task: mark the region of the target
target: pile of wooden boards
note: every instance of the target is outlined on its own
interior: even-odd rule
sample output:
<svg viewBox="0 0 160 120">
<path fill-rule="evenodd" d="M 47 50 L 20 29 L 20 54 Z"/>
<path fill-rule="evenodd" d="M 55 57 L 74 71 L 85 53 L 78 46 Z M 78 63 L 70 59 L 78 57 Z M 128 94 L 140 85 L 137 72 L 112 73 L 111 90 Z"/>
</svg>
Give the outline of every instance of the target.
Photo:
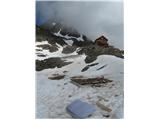
<svg viewBox="0 0 160 120">
<path fill-rule="evenodd" d="M 91 85 L 104 84 L 111 82 L 113 81 L 108 79 L 107 79 L 103 77 L 90 78 L 78 77 L 73 77 L 72 76 L 71 81 L 77 83 L 81 85 Z"/>
</svg>

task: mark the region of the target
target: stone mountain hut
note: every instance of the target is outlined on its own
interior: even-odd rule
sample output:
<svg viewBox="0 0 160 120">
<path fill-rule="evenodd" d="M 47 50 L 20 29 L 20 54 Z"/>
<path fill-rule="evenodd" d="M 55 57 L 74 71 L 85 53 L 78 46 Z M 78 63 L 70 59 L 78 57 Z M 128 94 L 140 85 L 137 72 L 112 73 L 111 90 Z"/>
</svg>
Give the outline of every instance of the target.
<svg viewBox="0 0 160 120">
<path fill-rule="evenodd" d="M 103 47 L 108 47 L 109 46 L 108 41 L 108 39 L 102 35 L 103 36 L 101 36 L 95 40 L 95 44 L 96 44 Z"/>
</svg>

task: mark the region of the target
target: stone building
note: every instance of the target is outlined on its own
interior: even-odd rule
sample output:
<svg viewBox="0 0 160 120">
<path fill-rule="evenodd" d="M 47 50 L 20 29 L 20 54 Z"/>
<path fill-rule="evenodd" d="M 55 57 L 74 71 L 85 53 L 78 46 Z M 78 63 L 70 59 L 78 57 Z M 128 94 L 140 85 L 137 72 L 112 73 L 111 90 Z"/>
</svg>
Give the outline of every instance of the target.
<svg viewBox="0 0 160 120">
<path fill-rule="evenodd" d="M 95 43 L 100 46 L 104 47 L 108 47 L 109 46 L 108 41 L 108 39 L 102 35 L 103 36 L 101 36 L 95 40 Z"/>
</svg>

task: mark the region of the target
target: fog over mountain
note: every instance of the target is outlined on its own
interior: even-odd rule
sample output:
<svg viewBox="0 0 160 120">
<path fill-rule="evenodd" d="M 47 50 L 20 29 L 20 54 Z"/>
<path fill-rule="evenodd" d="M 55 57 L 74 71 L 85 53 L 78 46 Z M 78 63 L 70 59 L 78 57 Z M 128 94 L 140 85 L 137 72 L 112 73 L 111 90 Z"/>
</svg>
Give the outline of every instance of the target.
<svg viewBox="0 0 160 120">
<path fill-rule="evenodd" d="M 45 22 L 50 19 L 55 19 L 61 20 L 66 24 L 75 28 L 81 33 L 84 34 L 91 39 L 94 40 L 101 35 L 103 35 L 109 38 L 109 43 L 115 46 L 116 47 L 123 49 L 123 1 L 115 2 L 78 2 L 50 1 L 37 1 L 36 4 L 36 22 L 37 24 L 41 24 Z"/>
</svg>

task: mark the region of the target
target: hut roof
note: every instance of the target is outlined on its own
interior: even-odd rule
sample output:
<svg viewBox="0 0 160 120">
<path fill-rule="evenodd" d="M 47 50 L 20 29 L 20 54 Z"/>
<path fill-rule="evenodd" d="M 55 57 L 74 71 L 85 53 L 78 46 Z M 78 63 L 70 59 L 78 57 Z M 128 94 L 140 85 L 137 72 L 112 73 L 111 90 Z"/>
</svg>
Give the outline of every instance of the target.
<svg viewBox="0 0 160 120">
<path fill-rule="evenodd" d="M 103 36 L 101 36 L 94 41 L 100 40 L 104 40 L 108 41 L 108 39 L 102 35 Z"/>
</svg>

